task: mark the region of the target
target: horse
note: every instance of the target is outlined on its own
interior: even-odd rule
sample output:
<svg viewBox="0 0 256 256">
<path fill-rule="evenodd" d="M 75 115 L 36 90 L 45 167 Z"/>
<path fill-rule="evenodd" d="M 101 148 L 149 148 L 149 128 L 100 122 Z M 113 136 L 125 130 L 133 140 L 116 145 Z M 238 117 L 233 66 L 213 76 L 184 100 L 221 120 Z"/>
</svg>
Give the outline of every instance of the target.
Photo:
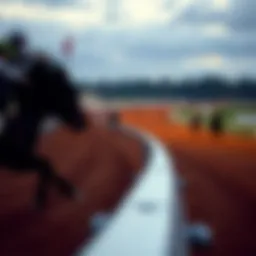
<svg viewBox="0 0 256 256">
<path fill-rule="evenodd" d="M 41 209 L 45 207 L 47 199 L 47 192 L 49 185 L 53 184 L 65 195 L 72 198 L 76 195 L 77 191 L 73 185 L 57 174 L 48 160 L 35 153 L 35 148 L 39 135 L 39 128 L 45 118 L 53 115 L 59 118 L 77 133 L 88 128 L 88 123 L 78 101 L 78 93 L 72 85 L 66 71 L 61 67 L 56 68 L 49 64 L 37 61 L 30 68 L 26 75 L 28 81 L 17 82 L 11 87 L 15 88 L 12 97 L 13 101 L 19 106 L 17 110 L 7 116 L 5 122 L 5 126 L 0 137 L 0 165 L 8 168 L 8 170 L 21 173 L 33 172 L 38 174 L 39 178 L 35 203 L 36 209 Z"/>
</svg>

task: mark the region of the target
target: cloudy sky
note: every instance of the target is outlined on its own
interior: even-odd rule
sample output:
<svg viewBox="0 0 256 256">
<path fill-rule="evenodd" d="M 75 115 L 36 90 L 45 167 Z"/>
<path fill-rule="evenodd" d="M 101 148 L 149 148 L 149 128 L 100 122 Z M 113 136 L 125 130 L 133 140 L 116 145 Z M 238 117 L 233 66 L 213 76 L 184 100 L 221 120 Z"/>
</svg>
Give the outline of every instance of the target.
<svg viewBox="0 0 256 256">
<path fill-rule="evenodd" d="M 232 77 L 237 77 L 245 75 L 255 76 L 256 58 L 256 17 L 254 13 L 256 6 L 256 0 L 22 0 L 0 0 L 0 36 L 5 34 L 10 29 L 19 28 L 27 31 L 34 47 L 45 49 L 55 55 L 60 57 L 60 43 L 67 35 L 73 35 L 75 42 L 74 56 L 66 61 L 78 79 L 124 78 L 149 77 L 154 78 L 165 77 L 178 78 L 182 77 L 204 75 L 208 73 L 226 75 Z"/>
</svg>

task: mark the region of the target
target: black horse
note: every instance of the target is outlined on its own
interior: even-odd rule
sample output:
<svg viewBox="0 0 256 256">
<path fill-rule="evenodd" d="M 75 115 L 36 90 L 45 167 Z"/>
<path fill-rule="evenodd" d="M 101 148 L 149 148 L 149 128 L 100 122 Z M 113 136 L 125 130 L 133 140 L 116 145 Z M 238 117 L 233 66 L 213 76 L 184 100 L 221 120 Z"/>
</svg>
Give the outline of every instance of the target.
<svg viewBox="0 0 256 256">
<path fill-rule="evenodd" d="M 64 179 L 58 176 L 49 162 L 34 153 L 34 148 L 37 141 L 40 126 L 45 117 L 54 115 L 59 117 L 64 122 L 76 131 L 84 130 L 87 126 L 83 111 L 79 107 L 76 91 L 72 86 L 66 73 L 61 67 L 52 67 L 52 65 L 38 61 L 30 68 L 27 74 L 28 82 L 17 83 L 11 87 L 15 88 L 13 94 L 13 100 L 18 106 L 18 111 L 11 113 L 6 117 L 4 129 L 0 137 L 0 165 L 5 166 L 16 172 L 37 172 L 39 176 L 39 181 L 38 190 L 36 196 L 36 206 L 40 208 L 44 208 L 47 197 L 47 190 L 50 184 L 56 185 L 63 194 L 69 197 L 73 197 L 77 191 L 71 184 Z"/>
</svg>

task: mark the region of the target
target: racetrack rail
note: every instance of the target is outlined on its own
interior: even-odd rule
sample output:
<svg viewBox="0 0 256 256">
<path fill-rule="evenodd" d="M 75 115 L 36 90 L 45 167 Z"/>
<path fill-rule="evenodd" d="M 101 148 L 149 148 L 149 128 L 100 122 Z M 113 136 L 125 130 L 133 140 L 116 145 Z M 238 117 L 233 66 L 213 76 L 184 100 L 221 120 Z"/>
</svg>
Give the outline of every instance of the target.
<svg viewBox="0 0 256 256">
<path fill-rule="evenodd" d="M 139 256 L 143 255 L 152 256 L 165 256 L 169 255 L 184 256 L 188 255 L 188 248 L 184 233 L 185 222 L 181 208 L 179 194 L 178 178 L 172 162 L 172 160 L 164 145 L 151 135 L 129 129 L 125 131 L 134 133 L 142 139 L 148 148 L 148 155 L 146 164 L 139 173 L 139 176 L 132 188 L 114 213 L 110 221 L 105 230 L 93 239 L 91 243 L 82 247 L 77 254 L 80 256 L 103 256 L 105 255 L 120 256 Z"/>
</svg>

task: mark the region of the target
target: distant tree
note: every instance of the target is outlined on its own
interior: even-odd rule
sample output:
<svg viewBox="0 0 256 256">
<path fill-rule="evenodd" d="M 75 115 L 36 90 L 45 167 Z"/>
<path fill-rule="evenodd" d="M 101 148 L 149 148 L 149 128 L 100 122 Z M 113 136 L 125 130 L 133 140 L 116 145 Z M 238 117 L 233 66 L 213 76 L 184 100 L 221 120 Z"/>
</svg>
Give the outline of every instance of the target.
<svg viewBox="0 0 256 256">
<path fill-rule="evenodd" d="M 195 79 L 187 78 L 180 80 L 171 80 L 168 78 L 163 77 L 162 79 L 154 80 L 154 81 L 148 78 L 115 80 L 104 80 L 96 82 L 93 86 L 97 88 L 97 92 L 104 97 L 137 97 L 141 98 L 150 97 L 167 98 L 165 97 L 175 98 L 198 99 L 255 99 L 256 97 L 256 79 L 243 78 L 239 80 L 233 81 L 227 79 L 216 75 L 211 75 Z"/>
</svg>

